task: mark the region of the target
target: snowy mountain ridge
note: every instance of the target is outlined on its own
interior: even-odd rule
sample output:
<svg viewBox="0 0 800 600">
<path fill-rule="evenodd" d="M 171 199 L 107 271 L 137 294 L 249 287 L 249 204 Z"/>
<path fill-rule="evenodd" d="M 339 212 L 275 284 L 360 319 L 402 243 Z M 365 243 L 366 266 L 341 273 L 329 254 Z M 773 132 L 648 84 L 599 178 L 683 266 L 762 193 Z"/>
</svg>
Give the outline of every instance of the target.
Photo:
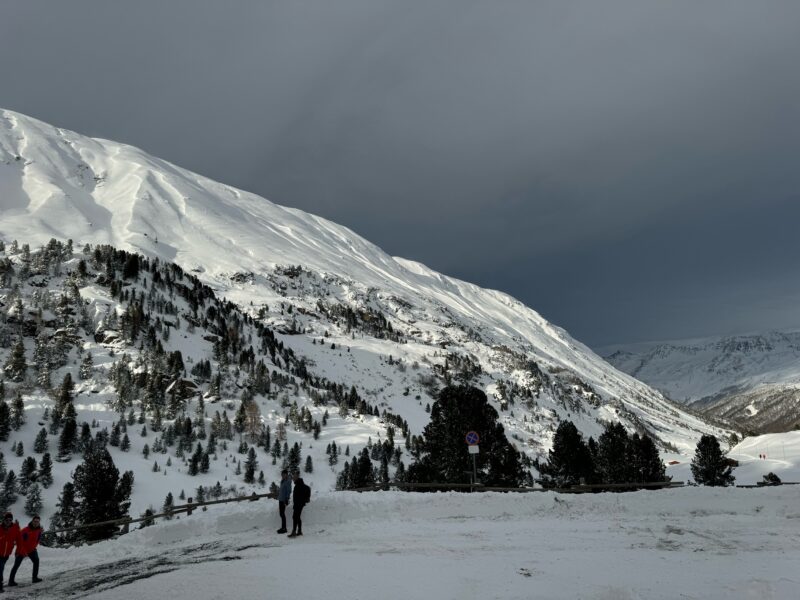
<svg viewBox="0 0 800 600">
<path fill-rule="evenodd" d="M 0 114 L 0 239 L 45 245 L 50 238 L 71 239 L 77 244 L 105 244 L 180 265 L 224 296 L 277 330 L 298 355 L 307 357 L 315 372 L 335 380 L 353 382 L 373 402 L 390 402 L 418 433 L 428 417 L 420 408 L 436 387 L 421 384 L 455 364 L 484 388 L 503 413 L 508 433 L 537 455 L 549 447 L 556 422 L 571 417 L 586 435 L 598 435 L 603 421 L 621 419 L 631 428 L 647 430 L 664 445 L 691 452 L 700 433 L 714 430 L 708 424 L 665 400 L 660 393 L 609 366 L 585 346 L 512 297 L 445 276 L 415 262 L 392 257 L 343 226 L 201 177 L 124 144 L 88 138 L 4 109 Z M 337 346 L 347 341 L 359 362 L 320 352 L 316 342 L 321 336 Z M 397 359 L 422 367 L 419 374 L 397 376 Z M 356 338 L 352 328 L 357 325 L 363 336 Z"/>
<path fill-rule="evenodd" d="M 643 343 L 605 348 L 599 351 L 612 365 L 660 390 L 673 400 L 689 404 L 694 403 L 695 407 L 738 426 L 759 431 L 779 431 L 789 429 L 797 423 L 800 401 L 800 331 L 789 330 L 668 342 Z"/>
</svg>

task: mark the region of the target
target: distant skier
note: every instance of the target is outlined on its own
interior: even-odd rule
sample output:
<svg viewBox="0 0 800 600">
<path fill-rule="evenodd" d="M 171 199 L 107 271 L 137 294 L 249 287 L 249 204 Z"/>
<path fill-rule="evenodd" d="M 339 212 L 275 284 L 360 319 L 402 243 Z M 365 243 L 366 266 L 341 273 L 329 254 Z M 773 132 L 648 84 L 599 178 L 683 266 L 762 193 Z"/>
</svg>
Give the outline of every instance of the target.
<svg viewBox="0 0 800 600">
<path fill-rule="evenodd" d="M 292 481 L 287 470 L 281 470 L 281 482 L 278 494 L 279 508 L 279 512 L 281 520 L 281 527 L 277 531 L 277 533 L 282 534 L 287 532 L 286 523 L 286 506 L 290 503 L 292 492 Z"/>
<path fill-rule="evenodd" d="M 10 556 L 19 537 L 20 533 L 19 524 L 13 518 L 12 513 L 6 512 L 3 517 L 2 523 L 0 523 L 0 592 L 4 591 L 2 583 L 5 564 Z"/>
<path fill-rule="evenodd" d="M 292 538 L 302 536 L 302 527 L 301 514 L 304 507 L 310 500 L 311 489 L 306 485 L 300 475 L 299 471 L 295 470 L 292 474 L 292 478 L 294 482 L 293 503 L 293 516 L 292 514 L 293 526 L 292 533 L 287 537 Z"/>
<path fill-rule="evenodd" d="M 39 515 L 35 515 L 27 527 L 23 528 L 19 534 L 14 564 L 10 573 L 8 587 L 19 585 L 15 581 L 15 576 L 19 567 L 25 558 L 29 558 L 33 564 L 32 582 L 35 583 L 42 581 L 38 576 L 39 566 L 39 560 L 37 548 L 42 534 L 42 529 Z"/>
</svg>

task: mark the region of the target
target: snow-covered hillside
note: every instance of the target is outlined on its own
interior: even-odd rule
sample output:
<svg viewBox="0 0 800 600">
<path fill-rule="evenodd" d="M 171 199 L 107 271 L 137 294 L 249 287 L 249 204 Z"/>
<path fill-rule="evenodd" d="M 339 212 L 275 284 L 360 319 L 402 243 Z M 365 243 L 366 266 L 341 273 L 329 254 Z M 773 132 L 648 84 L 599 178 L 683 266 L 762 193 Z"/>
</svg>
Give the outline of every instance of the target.
<svg viewBox="0 0 800 600">
<path fill-rule="evenodd" d="M 306 333 L 286 340 L 299 354 L 313 356 L 317 373 L 354 382 L 374 400 L 399 401 L 408 388 L 419 388 L 420 377 L 397 376 L 394 359 L 400 358 L 407 364 L 443 365 L 450 355 L 457 355 L 465 369 L 478 365 L 480 383 L 517 416 L 508 423 L 511 434 L 536 448 L 547 447 L 556 421 L 569 413 L 589 436 L 600 432 L 598 420 L 623 419 L 633 427 L 646 429 L 663 442 L 689 451 L 706 424 L 665 401 L 659 393 L 612 368 L 568 334 L 510 296 L 447 277 L 417 263 L 389 256 L 346 228 L 297 210 L 278 206 L 262 198 L 203 178 L 126 145 L 81 136 L 10 111 L 0 114 L 0 238 L 43 245 L 52 237 L 81 244 L 107 244 L 176 263 L 252 313 L 266 304 L 265 322 L 284 331 Z M 356 340 L 341 321 L 346 312 L 351 322 L 388 324 L 394 335 L 359 336 Z M 328 332 L 328 344 L 349 341 L 351 356 L 314 351 L 310 340 Z M 418 431 L 426 417 L 405 400 L 403 413 Z"/>
<path fill-rule="evenodd" d="M 696 403 L 695 408 L 744 429 L 759 431 L 785 431 L 800 423 L 800 331 L 774 331 L 770 333 L 608 347 L 600 351 L 612 365 L 660 390 L 671 399 L 685 403 Z"/>
<path fill-rule="evenodd" d="M 9 366 L 15 352 L 25 355 L 31 368 L 18 377 L 5 368 L 6 401 L 20 397 L 27 420 L 0 445 L 8 467 L 18 474 L 40 433 L 54 457 L 61 426 L 51 421 L 67 375 L 75 382 L 74 405 L 80 433 L 108 443 L 115 463 L 135 474 L 131 513 L 159 507 L 166 493 L 196 495 L 198 486 L 237 493 L 260 489 L 279 478 L 279 469 L 293 447 L 315 466 L 310 481 L 316 491 L 332 489 L 343 464 L 369 445 L 375 473 L 409 463 L 409 440 L 421 433 L 438 390 L 450 382 L 469 383 L 486 390 L 509 439 L 529 462 L 546 454 L 559 421 L 571 419 L 586 436 L 599 436 L 605 422 L 619 420 L 632 431 L 648 432 L 665 451 L 691 453 L 701 433 L 726 434 L 664 399 L 658 392 L 609 366 L 586 347 L 513 298 L 441 275 L 419 264 L 390 256 L 344 227 L 202 178 L 125 145 L 87 138 L 5 110 L 0 115 L 0 257 L 0 365 Z M 227 431 L 223 421 L 244 408 L 246 395 L 256 408 L 257 431 L 246 439 L 256 453 L 265 482 L 243 483 L 245 456 L 238 435 L 218 435 L 214 445 L 200 437 L 204 431 Z M 75 463 L 55 463 L 53 486 L 44 491 L 43 515 L 48 516 Z M 192 475 L 190 456 L 202 450 L 209 465 Z M 116 432 L 129 435 L 127 451 L 108 440 Z M 338 462 L 327 451 L 334 442 L 340 451 Z M 20 513 L 24 497 L 8 504 Z M 87 375 L 83 372 L 87 355 L 94 361 Z M 398 440 L 388 446 L 391 425 Z"/>
</svg>

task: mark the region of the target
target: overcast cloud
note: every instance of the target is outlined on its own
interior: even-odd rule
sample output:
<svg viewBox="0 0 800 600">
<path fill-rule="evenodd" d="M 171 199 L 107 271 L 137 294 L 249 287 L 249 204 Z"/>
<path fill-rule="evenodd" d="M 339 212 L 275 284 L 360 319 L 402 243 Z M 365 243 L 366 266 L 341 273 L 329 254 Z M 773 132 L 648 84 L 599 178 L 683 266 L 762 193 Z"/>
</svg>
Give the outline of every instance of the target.
<svg viewBox="0 0 800 600">
<path fill-rule="evenodd" d="M 769 1 L 436 1 L 125 2 L 27 2 L 0 2 L 0 105 L 85 134 L 128 142 L 194 171 L 345 224 L 391 253 L 421 261 L 445 273 L 511 293 L 591 345 L 800 326 L 800 248 L 796 233 L 800 216 L 800 3 Z"/>
</svg>

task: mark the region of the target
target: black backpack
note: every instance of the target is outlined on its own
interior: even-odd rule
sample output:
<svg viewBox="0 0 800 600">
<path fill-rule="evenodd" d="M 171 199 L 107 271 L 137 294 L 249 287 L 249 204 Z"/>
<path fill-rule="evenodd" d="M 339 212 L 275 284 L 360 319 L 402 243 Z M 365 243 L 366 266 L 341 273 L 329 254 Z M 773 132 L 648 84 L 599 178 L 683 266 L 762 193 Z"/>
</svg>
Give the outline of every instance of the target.
<svg viewBox="0 0 800 600">
<path fill-rule="evenodd" d="M 310 487 L 303 482 L 296 484 L 297 491 L 298 501 L 304 504 L 310 502 L 311 492 Z"/>
</svg>

